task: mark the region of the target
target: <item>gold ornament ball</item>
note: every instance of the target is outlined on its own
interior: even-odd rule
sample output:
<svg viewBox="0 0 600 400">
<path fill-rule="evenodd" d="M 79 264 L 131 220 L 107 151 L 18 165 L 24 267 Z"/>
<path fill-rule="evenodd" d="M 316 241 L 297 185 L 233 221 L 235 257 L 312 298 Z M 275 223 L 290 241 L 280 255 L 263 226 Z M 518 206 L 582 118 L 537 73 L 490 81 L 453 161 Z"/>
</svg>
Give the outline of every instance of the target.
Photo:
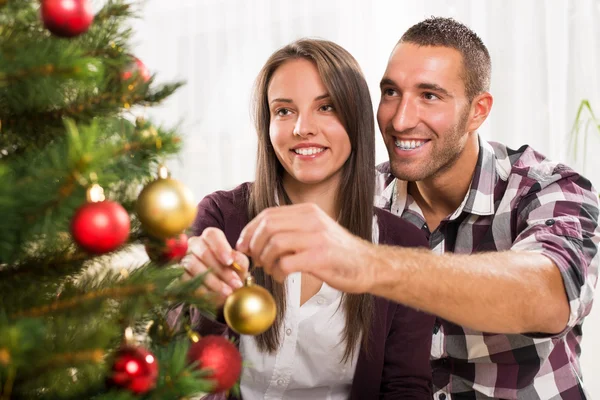
<svg viewBox="0 0 600 400">
<path fill-rule="evenodd" d="M 182 232 L 191 225 L 196 216 L 196 208 L 191 191 L 179 181 L 169 178 L 159 178 L 144 187 L 137 200 L 136 207 L 136 212 L 141 223 L 145 231 L 149 234 L 156 237 L 165 239 L 176 235 Z"/>
<path fill-rule="evenodd" d="M 274 323 L 277 308 L 274 300 L 271 294 L 265 289 L 258 285 L 254 285 L 251 277 L 248 277 L 244 287 L 238 289 L 228 296 L 224 305 L 224 316 L 227 323 L 230 328 L 239 334 L 250 335 L 258 335 L 266 331 Z"/>
</svg>

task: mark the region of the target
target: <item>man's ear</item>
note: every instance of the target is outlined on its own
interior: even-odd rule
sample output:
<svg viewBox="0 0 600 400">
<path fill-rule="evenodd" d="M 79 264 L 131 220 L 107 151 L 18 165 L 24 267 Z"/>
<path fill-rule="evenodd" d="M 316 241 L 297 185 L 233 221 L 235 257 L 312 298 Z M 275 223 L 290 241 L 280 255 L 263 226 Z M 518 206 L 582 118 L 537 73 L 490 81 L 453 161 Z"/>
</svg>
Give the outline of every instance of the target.
<svg viewBox="0 0 600 400">
<path fill-rule="evenodd" d="M 493 99 L 492 95 L 488 92 L 483 92 L 475 97 L 471 103 L 471 107 L 466 131 L 471 132 L 476 131 L 483 123 L 487 118 L 491 110 L 493 103 Z"/>
</svg>

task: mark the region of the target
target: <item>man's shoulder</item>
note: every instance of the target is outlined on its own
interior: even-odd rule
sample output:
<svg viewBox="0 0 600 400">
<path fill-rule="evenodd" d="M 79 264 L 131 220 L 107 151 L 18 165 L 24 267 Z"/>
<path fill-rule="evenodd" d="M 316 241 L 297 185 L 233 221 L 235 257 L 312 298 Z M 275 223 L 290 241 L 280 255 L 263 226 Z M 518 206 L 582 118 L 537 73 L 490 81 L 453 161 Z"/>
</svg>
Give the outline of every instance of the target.
<svg viewBox="0 0 600 400">
<path fill-rule="evenodd" d="M 578 185 L 588 190 L 592 189 L 590 182 L 570 167 L 560 162 L 554 161 L 548 158 L 528 145 L 524 145 L 517 149 L 513 149 L 501 143 L 495 142 L 488 142 L 494 154 L 497 173 L 502 180 L 507 180 L 511 183 L 519 182 L 519 186 L 534 187 L 540 190 L 552 184 L 563 181 L 575 181 Z"/>
</svg>

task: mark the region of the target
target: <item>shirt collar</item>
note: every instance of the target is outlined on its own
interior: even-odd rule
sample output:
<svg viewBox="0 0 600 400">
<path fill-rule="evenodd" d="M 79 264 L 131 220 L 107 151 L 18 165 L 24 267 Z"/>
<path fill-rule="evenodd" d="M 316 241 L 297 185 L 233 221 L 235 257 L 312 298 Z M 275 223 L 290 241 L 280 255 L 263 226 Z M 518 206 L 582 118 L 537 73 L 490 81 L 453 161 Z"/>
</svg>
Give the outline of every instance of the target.
<svg viewBox="0 0 600 400">
<path fill-rule="evenodd" d="M 498 162 L 492 145 L 479 137 L 479 154 L 472 180 L 466 195 L 461 204 L 451 216 L 451 220 L 456 218 L 464 212 L 482 216 L 489 215 L 493 215 L 495 211 L 494 202 L 494 189 L 498 179 L 506 179 L 508 175 L 508 171 L 503 168 L 499 168 Z M 401 215 L 406 208 L 408 195 L 407 190 L 409 182 L 395 179 L 381 191 L 381 195 L 376 197 L 376 206 L 390 210 L 394 214 Z"/>
<path fill-rule="evenodd" d="M 493 148 L 487 141 L 483 140 L 479 137 L 479 154 L 470 187 L 462 203 L 452 216 L 451 219 L 458 217 L 463 211 L 468 213 L 482 216 L 487 215 L 493 215 L 495 211 L 494 202 L 494 190 L 497 180 L 496 158 Z"/>
</svg>

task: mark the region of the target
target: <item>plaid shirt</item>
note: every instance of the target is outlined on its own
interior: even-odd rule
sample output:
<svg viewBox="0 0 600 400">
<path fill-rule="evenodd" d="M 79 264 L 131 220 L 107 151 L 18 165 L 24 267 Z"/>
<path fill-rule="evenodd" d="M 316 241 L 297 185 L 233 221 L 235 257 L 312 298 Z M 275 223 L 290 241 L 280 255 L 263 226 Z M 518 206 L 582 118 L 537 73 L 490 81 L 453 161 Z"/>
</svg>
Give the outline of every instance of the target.
<svg viewBox="0 0 600 400">
<path fill-rule="evenodd" d="M 595 285 L 598 277 L 600 231 L 598 227 L 598 197 L 590 182 L 564 165 L 551 162 L 526 145 L 516 151 L 496 143 L 488 143 L 480 138 L 480 152 L 470 189 L 459 208 L 441 222 L 438 228 L 430 233 L 420 208 L 407 192 L 407 182 L 393 179 L 388 162 L 378 166 L 376 205 L 402 217 L 422 229 L 429 239 L 431 249 L 438 253 L 450 252 L 466 254 L 488 251 L 514 250 L 539 252 L 550 258 L 560 269 L 570 304 L 568 327 L 561 333 L 553 336 L 537 334 L 507 335 L 478 332 L 438 318 L 433 332 L 432 361 L 435 400 L 504 398 L 513 399 L 585 399 L 579 362 L 583 318 L 590 312 Z"/>
</svg>

